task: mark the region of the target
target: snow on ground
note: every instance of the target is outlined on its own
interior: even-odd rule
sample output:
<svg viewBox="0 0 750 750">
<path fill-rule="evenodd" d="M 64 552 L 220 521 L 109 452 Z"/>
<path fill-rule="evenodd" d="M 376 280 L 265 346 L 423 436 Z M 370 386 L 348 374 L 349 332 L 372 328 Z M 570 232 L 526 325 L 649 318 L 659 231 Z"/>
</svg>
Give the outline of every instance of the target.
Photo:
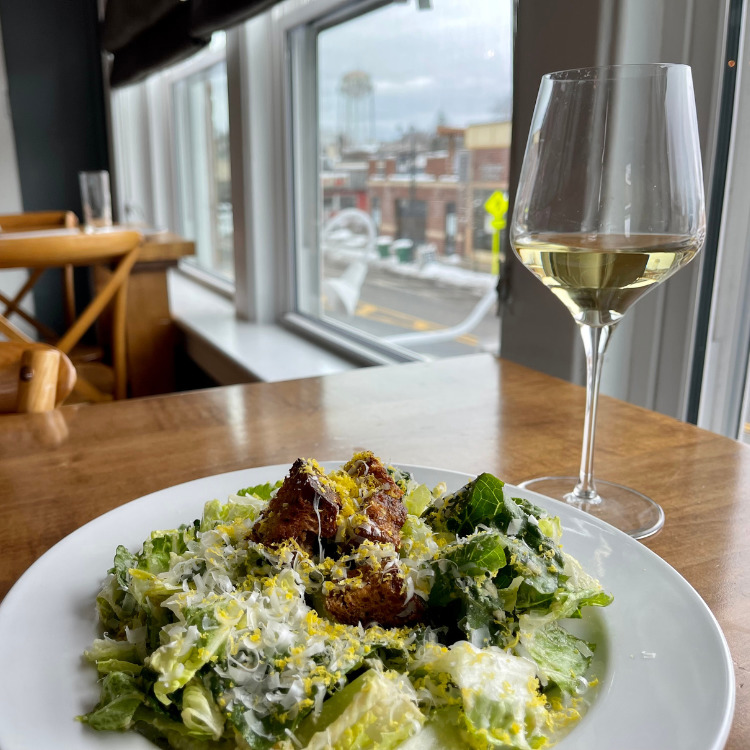
<svg viewBox="0 0 750 750">
<path fill-rule="evenodd" d="M 361 248 L 333 247 L 324 248 L 325 257 L 332 262 L 345 265 L 365 260 L 369 266 L 398 276 L 416 278 L 432 281 L 435 285 L 465 289 L 481 295 L 496 285 L 497 279 L 491 274 L 465 269 L 441 259 L 422 262 L 401 263 L 395 256 L 383 258 L 376 253 L 366 251 Z"/>
</svg>

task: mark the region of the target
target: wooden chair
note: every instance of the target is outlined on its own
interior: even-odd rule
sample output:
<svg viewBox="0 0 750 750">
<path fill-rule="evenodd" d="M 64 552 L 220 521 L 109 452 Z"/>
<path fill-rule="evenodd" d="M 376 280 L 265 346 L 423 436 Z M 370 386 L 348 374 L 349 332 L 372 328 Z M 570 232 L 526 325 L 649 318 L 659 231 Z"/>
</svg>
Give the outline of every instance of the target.
<svg viewBox="0 0 750 750">
<path fill-rule="evenodd" d="M 5 233 L 33 232 L 34 231 L 77 227 L 79 222 L 75 213 L 71 211 L 39 211 L 14 214 L 0 215 L 0 232 Z M 10 299 L 0 292 L 0 303 L 5 305 L 4 310 L 0 310 L 0 314 L 9 317 L 14 312 L 31 325 L 47 340 L 55 340 L 56 334 L 49 327 L 26 312 L 20 305 L 22 301 L 37 282 L 46 269 L 34 269 L 26 282 L 17 293 L 14 298 Z M 75 319 L 75 302 L 73 266 L 69 264 L 63 267 L 64 302 L 66 321 L 69 326 Z"/>
<path fill-rule="evenodd" d="M 50 410 L 61 404 L 73 389 L 76 379 L 76 372 L 69 358 L 57 349 L 42 344 L 11 342 L 0 342 L 0 413 L 36 413 Z"/>
<path fill-rule="evenodd" d="M 130 271 L 136 260 L 142 237 L 138 232 L 114 229 L 103 229 L 88 233 L 65 229 L 57 231 L 10 234 L 0 234 L 0 268 L 30 268 L 34 271 L 51 267 L 86 266 L 101 264 L 116 264 L 111 277 L 64 334 L 55 341 L 55 346 L 67 355 L 109 304 L 113 303 L 112 328 L 112 355 L 114 375 L 114 398 L 125 398 L 127 391 L 125 336 L 125 322 L 127 283 Z M 88 401 L 110 401 L 110 396 L 97 388 L 79 373 L 74 389 Z M 31 343 L 31 339 L 10 322 L 4 315 L 0 314 L 0 333 L 12 341 Z"/>
<path fill-rule="evenodd" d="M 70 228 L 78 226 L 78 219 L 75 213 L 71 211 L 62 210 L 58 211 L 45 211 L 27 212 L 15 214 L 0 215 L 0 231 L 13 233 L 45 229 L 64 228 Z"/>
</svg>

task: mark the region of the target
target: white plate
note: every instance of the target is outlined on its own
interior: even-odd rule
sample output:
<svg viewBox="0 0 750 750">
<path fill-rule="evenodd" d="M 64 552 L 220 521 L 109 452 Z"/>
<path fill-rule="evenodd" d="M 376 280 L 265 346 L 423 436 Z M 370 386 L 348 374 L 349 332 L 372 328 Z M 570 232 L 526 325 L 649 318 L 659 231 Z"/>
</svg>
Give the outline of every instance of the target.
<svg viewBox="0 0 750 750">
<path fill-rule="evenodd" d="M 721 750 L 729 733 L 734 705 L 734 676 L 728 647 L 715 618 L 693 588 L 670 566 L 638 542 L 587 514 L 529 491 L 512 488 L 513 495 L 526 497 L 562 518 L 564 547 L 616 597 L 614 603 L 604 610 L 590 610 L 579 626 L 599 643 L 593 666 L 601 685 L 589 713 L 557 747 L 561 750 Z M 73 719 L 90 710 L 99 698 L 95 672 L 80 656 L 97 634 L 94 599 L 119 543 L 135 551 L 152 530 L 171 528 L 200 517 L 205 500 L 224 499 L 238 488 L 281 479 L 288 469 L 287 465 L 251 469 L 200 479 L 154 493 L 117 508 L 89 523 L 56 544 L 22 576 L 0 606 L 0 750 L 82 750 L 98 748 L 125 750 L 154 747 L 137 734 L 95 733 Z M 459 489 L 471 476 L 437 469 L 403 466 L 430 487 L 445 480 L 450 490 Z"/>
</svg>

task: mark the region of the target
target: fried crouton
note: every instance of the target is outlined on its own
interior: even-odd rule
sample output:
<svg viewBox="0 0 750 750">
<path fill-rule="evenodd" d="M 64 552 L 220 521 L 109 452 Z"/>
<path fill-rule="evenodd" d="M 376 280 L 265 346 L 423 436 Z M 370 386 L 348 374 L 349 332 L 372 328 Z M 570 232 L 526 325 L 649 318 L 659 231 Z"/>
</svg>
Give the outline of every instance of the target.
<svg viewBox="0 0 750 750">
<path fill-rule="evenodd" d="M 363 502 L 362 510 L 368 520 L 354 528 L 354 533 L 359 541 L 366 539 L 379 543 L 393 543 L 396 549 L 400 549 L 401 539 L 400 531 L 406 520 L 407 512 L 402 500 L 403 492 L 377 457 L 369 451 L 355 455 L 344 468 L 350 475 L 361 478 L 370 477 L 372 484 L 372 494 Z"/>
<path fill-rule="evenodd" d="M 302 549 L 312 553 L 319 539 L 331 539 L 336 536 L 338 512 L 341 506 L 341 501 L 335 489 L 326 480 L 315 462 L 300 458 L 295 461 L 281 486 L 252 529 L 251 536 L 253 541 L 269 545 L 278 544 L 288 540 L 296 540 Z"/>
<path fill-rule="evenodd" d="M 326 607 L 332 618 L 341 623 L 351 625 L 376 623 L 385 627 L 399 627 L 413 623 L 421 618 L 424 610 L 424 605 L 421 599 L 414 595 L 407 601 L 407 594 L 405 582 L 395 563 L 392 561 L 379 568 L 366 564 L 350 572 L 348 578 L 329 592 L 326 598 Z"/>
<path fill-rule="evenodd" d="M 355 534 L 359 537 L 379 543 L 392 543 L 397 551 L 401 544 L 401 536 L 400 532 L 406 520 L 407 512 L 403 502 L 400 498 L 395 498 L 386 492 L 379 492 L 369 498 L 364 506 L 363 510 L 369 521 L 355 528 Z"/>
</svg>

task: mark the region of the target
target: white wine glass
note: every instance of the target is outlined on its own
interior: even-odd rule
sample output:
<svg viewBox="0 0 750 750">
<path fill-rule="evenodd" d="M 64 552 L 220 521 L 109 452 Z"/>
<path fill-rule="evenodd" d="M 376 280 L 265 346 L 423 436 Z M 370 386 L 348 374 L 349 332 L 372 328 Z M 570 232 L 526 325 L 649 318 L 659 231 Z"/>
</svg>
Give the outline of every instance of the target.
<svg viewBox="0 0 750 750">
<path fill-rule="evenodd" d="M 552 73 L 542 78 L 521 172 L 511 226 L 511 243 L 518 258 L 566 307 L 580 328 L 587 360 L 587 388 L 581 463 L 578 477 L 543 477 L 524 482 L 520 485 L 576 505 L 639 539 L 660 530 L 665 518 L 660 506 L 642 493 L 618 484 L 594 479 L 594 442 L 599 385 L 605 350 L 616 325 L 639 298 L 688 263 L 702 246 L 705 233 L 705 209 L 696 113 L 690 67 L 682 65 L 650 64 L 578 69 Z"/>
</svg>

